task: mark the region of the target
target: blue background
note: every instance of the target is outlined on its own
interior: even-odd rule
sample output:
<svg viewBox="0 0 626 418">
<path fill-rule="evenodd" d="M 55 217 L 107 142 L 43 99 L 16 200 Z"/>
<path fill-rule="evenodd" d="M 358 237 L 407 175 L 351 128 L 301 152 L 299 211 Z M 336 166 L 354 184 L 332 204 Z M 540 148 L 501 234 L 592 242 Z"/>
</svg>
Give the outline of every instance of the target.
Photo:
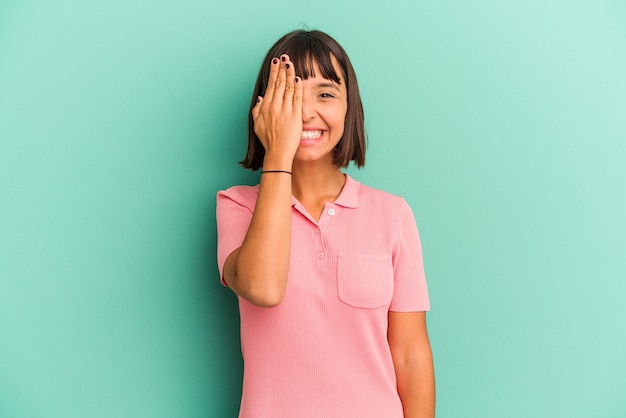
<svg viewBox="0 0 626 418">
<path fill-rule="evenodd" d="M 232 184 L 255 183 L 258 177 L 236 166 L 245 149 L 247 106 L 262 57 L 279 35 L 296 28 L 320 28 L 337 38 L 349 53 L 358 74 L 365 107 L 369 144 L 366 169 L 348 171 L 361 182 L 404 196 L 412 206 L 421 232 L 432 305 L 428 318 L 436 369 L 439 417 L 626 417 L 626 343 L 624 298 L 626 294 L 626 76 L 626 4 L 622 1 L 389 1 L 370 5 L 354 0 L 307 3 L 261 2 L 144 1 L 2 0 L 0 4 L 0 417 L 233 417 L 237 414 L 242 371 L 236 298 L 219 284 L 215 255 L 215 192 Z"/>
</svg>

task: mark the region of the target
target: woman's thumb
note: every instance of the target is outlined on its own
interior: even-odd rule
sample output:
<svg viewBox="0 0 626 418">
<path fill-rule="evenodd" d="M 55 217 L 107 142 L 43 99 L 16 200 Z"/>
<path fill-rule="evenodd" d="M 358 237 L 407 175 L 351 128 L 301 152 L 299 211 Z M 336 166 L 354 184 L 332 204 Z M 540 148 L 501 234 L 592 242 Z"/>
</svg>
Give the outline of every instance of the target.
<svg viewBox="0 0 626 418">
<path fill-rule="evenodd" d="M 260 96 L 258 96 L 256 105 L 253 107 L 252 112 L 253 120 L 256 120 L 260 112 L 260 108 L 263 98 Z"/>
</svg>

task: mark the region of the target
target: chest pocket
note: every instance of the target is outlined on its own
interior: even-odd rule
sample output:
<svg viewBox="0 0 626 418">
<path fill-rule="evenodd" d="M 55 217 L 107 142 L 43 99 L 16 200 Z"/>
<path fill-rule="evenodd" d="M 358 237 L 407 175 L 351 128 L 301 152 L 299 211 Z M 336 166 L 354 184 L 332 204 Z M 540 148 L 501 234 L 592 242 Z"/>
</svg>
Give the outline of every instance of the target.
<svg viewBox="0 0 626 418">
<path fill-rule="evenodd" d="M 341 301 L 353 307 L 373 309 L 388 305 L 391 301 L 394 289 L 394 277 L 391 254 L 377 255 L 370 255 L 339 253 L 337 267 L 338 296 Z"/>
</svg>

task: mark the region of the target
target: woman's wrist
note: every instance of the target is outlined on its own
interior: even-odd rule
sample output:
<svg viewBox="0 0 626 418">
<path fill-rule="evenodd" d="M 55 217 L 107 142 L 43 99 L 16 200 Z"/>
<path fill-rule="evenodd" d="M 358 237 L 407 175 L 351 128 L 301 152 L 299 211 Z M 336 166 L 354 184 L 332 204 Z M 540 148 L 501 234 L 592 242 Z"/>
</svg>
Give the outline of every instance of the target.
<svg viewBox="0 0 626 418">
<path fill-rule="evenodd" d="M 292 159 L 288 159 L 283 157 L 275 156 L 270 156 L 266 155 L 262 167 L 262 172 L 285 172 L 292 173 Z"/>
<path fill-rule="evenodd" d="M 276 173 L 280 174 L 283 173 L 285 174 L 292 175 L 292 173 L 291 171 L 283 170 L 262 170 L 261 172 L 262 174 L 269 173 Z"/>
</svg>

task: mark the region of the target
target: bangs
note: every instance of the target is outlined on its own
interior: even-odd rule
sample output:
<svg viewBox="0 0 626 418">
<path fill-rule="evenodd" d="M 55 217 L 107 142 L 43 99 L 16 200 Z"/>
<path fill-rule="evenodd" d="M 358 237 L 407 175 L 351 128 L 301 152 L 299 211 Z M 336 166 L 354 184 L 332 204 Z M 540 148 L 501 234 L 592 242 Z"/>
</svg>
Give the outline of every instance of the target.
<svg viewBox="0 0 626 418">
<path fill-rule="evenodd" d="M 301 36 L 297 36 L 292 39 L 284 47 L 284 51 L 280 51 L 280 54 L 284 53 L 288 55 L 295 66 L 296 74 L 305 80 L 311 77 L 315 77 L 315 65 L 319 68 L 322 77 L 340 84 L 342 83 L 341 78 L 334 68 L 331 56 L 335 55 L 320 39 L 308 36 L 304 34 Z M 338 59 L 336 55 L 335 59 Z"/>
</svg>

